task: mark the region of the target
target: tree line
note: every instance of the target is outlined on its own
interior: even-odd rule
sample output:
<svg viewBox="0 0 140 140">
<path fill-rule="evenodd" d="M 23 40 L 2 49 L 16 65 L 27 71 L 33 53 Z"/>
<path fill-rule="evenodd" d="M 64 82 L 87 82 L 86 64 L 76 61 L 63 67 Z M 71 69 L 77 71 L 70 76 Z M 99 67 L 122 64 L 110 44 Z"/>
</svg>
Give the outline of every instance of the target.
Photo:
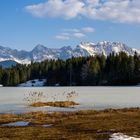
<svg viewBox="0 0 140 140">
<path fill-rule="evenodd" d="M 57 84 L 61 86 L 82 86 L 115 85 L 135 85 L 139 83 L 140 83 L 140 57 L 136 52 L 134 56 L 128 56 L 126 53 L 122 52 L 118 54 L 117 55 L 113 53 L 106 57 L 103 55 L 97 56 L 81 57 L 75 58 L 73 57 L 69 59 L 65 60 L 46 60 L 42 62 L 33 62 L 29 65 L 25 65 L 17 64 L 17 65 L 10 68 L 2 69 L 4 68 L 0 67 L 0 84 L 4 85 L 5 86 L 16 86 L 21 83 L 25 82 L 29 80 L 38 79 L 46 79 L 46 81 L 45 85 L 48 86 L 53 86 Z"/>
</svg>

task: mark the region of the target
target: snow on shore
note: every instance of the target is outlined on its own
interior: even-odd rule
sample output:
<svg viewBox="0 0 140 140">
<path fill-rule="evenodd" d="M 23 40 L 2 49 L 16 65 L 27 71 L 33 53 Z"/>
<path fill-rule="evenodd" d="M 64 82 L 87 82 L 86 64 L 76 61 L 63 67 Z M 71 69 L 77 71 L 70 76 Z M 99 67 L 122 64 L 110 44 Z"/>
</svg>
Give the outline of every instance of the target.
<svg viewBox="0 0 140 140">
<path fill-rule="evenodd" d="M 18 85 L 18 87 L 43 87 L 46 81 L 46 79 L 40 79 L 42 80 L 36 79 L 28 81 L 27 81 L 24 83 Z"/>
<path fill-rule="evenodd" d="M 123 134 L 121 133 L 115 133 L 113 134 L 112 134 L 110 139 L 108 140 L 140 140 L 140 138 L 131 137 Z"/>
</svg>

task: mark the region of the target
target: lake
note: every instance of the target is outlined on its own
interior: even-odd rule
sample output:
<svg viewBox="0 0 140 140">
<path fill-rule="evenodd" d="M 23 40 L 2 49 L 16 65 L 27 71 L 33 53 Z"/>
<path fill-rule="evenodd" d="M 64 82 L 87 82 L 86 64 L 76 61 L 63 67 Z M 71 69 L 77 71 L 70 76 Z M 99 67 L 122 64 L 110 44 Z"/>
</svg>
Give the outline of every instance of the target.
<svg viewBox="0 0 140 140">
<path fill-rule="evenodd" d="M 47 111 L 71 111 L 87 109 L 91 109 L 100 110 L 108 108 L 114 108 L 135 107 L 140 107 L 140 87 L 37 87 L 39 88 L 33 87 L 27 87 L 29 88 L 23 87 L 0 87 L 0 113 L 20 113 L 32 111 L 40 111 L 38 110 Z M 37 91 L 43 92 L 46 96 L 45 100 L 50 101 L 52 101 L 54 96 L 56 96 L 57 100 L 65 100 L 63 94 L 65 92 L 67 93 L 73 91 L 77 91 L 75 92 L 79 95 L 73 100 L 81 105 L 76 106 L 73 108 L 67 108 L 47 107 L 40 107 L 36 108 L 27 106 L 27 104 L 24 100 L 24 98 L 28 96 L 29 92 L 34 92 L 32 91 Z"/>
</svg>

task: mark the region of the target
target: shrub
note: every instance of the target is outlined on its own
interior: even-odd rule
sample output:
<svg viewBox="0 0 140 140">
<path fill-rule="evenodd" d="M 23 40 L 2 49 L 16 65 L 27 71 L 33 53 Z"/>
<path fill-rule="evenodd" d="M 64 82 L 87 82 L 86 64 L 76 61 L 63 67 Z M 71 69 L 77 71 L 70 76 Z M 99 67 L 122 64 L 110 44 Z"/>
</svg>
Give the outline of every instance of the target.
<svg viewBox="0 0 140 140">
<path fill-rule="evenodd" d="M 24 97 L 24 101 L 26 101 L 28 105 L 34 104 L 38 102 L 42 102 L 45 97 L 46 96 L 42 93 L 44 92 L 31 92 L 27 95 L 29 96 Z"/>
</svg>

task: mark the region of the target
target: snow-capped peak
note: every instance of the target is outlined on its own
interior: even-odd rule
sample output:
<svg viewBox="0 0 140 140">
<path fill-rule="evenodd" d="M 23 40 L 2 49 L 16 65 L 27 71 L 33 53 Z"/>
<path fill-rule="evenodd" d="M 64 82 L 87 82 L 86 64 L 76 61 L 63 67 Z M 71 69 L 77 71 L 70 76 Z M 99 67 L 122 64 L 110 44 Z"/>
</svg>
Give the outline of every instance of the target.
<svg viewBox="0 0 140 140">
<path fill-rule="evenodd" d="M 94 55 L 95 51 L 93 46 L 96 44 L 88 42 L 86 43 L 85 41 L 83 44 L 83 42 L 79 44 L 78 47 L 86 51 L 91 55 Z"/>
<path fill-rule="evenodd" d="M 129 55 L 134 55 L 136 51 L 140 56 L 140 51 L 136 49 L 128 47 L 128 46 L 122 43 L 118 42 L 117 42 L 102 41 L 97 43 L 87 42 L 81 42 L 77 47 L 65 46 L 61 48 L 55 48 L 57 49 L 52 48 L 48 48 L 40 44 L 39 44 L 31 51 L 21 51 L 15 50 L 5 47 L 0 46 L 0 61 L 12 60 L 22 64 L 28 64 L 32 61 L 36 62 L 40 62 L 46 59 L 64 59 L 64 60 L 72 57 L 72 56 L 76 57 L 87 56 L 92 56 L 104 54 L 106 56 L 107 56 L 111 53 L 113 53 L 117 54 L 123 51 L 124 52 Z"/>
<path fill-rule="evenodd" d="M 42 51 L 46 49 L 48 48 L 40 44 L 39 44 L 31 51 Z"/>
<path fill-rule="evenodd" d="M 90 45 L 97 45 L 95 43 L 91 42 L 82 42 L 78 45 L 84 45 L 82 46 L 87 45 L 85 46 Z"/>
<path fill-rule="evenodd" d="M 108 45 L 112 42 L 104 41 L 100 41 L 102 42 L 98 42 L 97 45 L 105 45 L 103 46 Z"/>
</svg>

